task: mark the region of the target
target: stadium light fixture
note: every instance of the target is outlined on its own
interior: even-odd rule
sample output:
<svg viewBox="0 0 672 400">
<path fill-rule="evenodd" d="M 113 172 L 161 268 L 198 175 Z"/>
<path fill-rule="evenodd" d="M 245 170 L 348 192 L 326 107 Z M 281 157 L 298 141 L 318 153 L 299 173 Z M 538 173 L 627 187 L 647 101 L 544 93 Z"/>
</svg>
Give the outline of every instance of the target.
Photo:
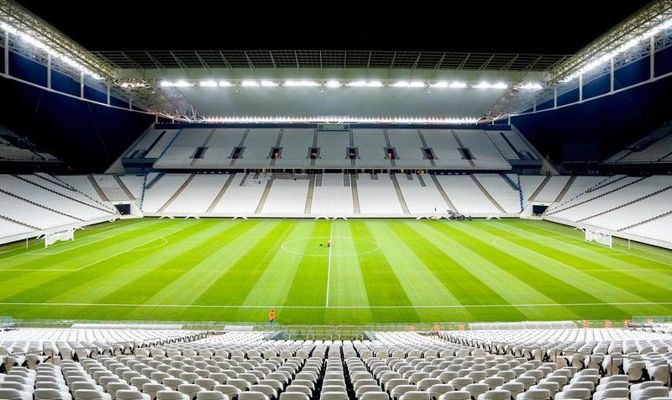
<svg viewBox="0 0 672 400">
<path fill-rule="evenodd" d="M 220 80 L 218 83 L 219 87 L 231 87 L 232 85 L 232 83 L 226 80 Z"/>
<path fill-rule="evenodd" d="M 568 82 L 608 62 L 612 59 L 626 52 L 634 47 L 646 42 L 659 33 L 672 27 L 672 3 L 665 0 L 655 0 L 642 8 L 627 19 L 618 24 L 608 32 L 582 49 L 576 54 L 550 71 L 548 81 L 552 84 L 558 82 Z"/>
<path fill-rule="evenodd" d="M 82 72 L 96 80 L 103 80 L 102 76 L 92 71 L 72 58 L 57 51 L 41 41 L 9 24 L 3 21 L 0 25 L 0 28 L 10 34 L 16 36 L 20 39 L 33 47 L 34 47 L 45 52 L 51 56 L 56 58 L 71 67 Z"/>
<path fill-rule="evenodd" d="M 330 80 L 325 83 L 325 85 L 326 87 L 331 88 L 337 88 L 343 85 L 338 81 L 336 80 Z"/>
<path fill-rule="evenodd" d="M 421 81 L 410 81 L 408 85 L 409 88 L 420 88 L 425 87 L 425 83 Z"/>
<path fill-rule="evenodd" d="M 120 87 L 128 89 L 146 88 L 150 86 L 150 85 L 144 82 L 128 81 L 120 83 Z"/>
<path fill-rule="evenodd" d="M 173 87 L 175 86 L 173 82 L 165 80 L 163 80 L 160 82 L 160 86 L 163 87 Z"/>
<path fill-rule="evenodd" d="M 482 81 L 472 86 L 472 88 L 481 89 L 507 89 L 509 85 L 503 82 L 491 83 L 484 81 Z"/>
<path fill-rule="evenodd" d="M 241 86 L 246 87 L 258 87 L 259 85 L 260 84 L 256 81 L 252 80 L 244 80 L 241 82 Z"/>
<path fill-rule="evenodd" d="M 482 81 L 484 82 L 480 82 L 474 85 L 472 85 L 472 88 L 479 89 L 487 89 L 491 88 L 491 84 L 488 82 Z"/>
<path fill-rule="evenodd" d="M 346 85 L 346 86 L 351 87 L 365 87 L 367 83 L 368 82 L 361 80 L 359 80 L 357 81 L 348 82 Z"/>
<path fill-rule="evenodd" d="M 449 84 L 449 88 L 455 89 L 466 88 L 468 86 L 466 82 L 456 81 L 454 81 Z"/>
<path fill-rule="evenodd" d="M 314 87 L 319 86 L 319 83 L 309 80 L 287 80 L 284 82 L 284 86 L 289 87 Z"/>
<path fill-rule="evenodd" d="M 404 88 L 409 86 L 409 82 L 405 81 L 397 81 L 392 85 L 393 87 Z"/>
<path fill-rule="evenodd" d="M 543 88 L 542 84 L 538 82 L 525 82 L 516 86 L 515 88 L 521 90 L 527 90 L 531 91 L 542 90 Z"/>
<path fill-rule="evenodd" d="M 278 83 L 274 82 L 270 80 L 262 80 L 261 82 L 261 86 L 264 87 L 275 87 L 279 86 Z"/>
<path fill-rule="evenodd" d="M 174 81 L 174 86 L 177 87 L 190 87 L 194 84 L 185 80 L 179 80 L 175 82 Z"/>
<path fill-rule="evenodd" d="M 218 85 L 218 83 L 214 80 L 203 80 L 199 82 L 199 86 L 204 87 L 217 87 Z"/>
<path fill-rule="evenodd" d="M 366 83 L 366 87 L 383 87 L 383 83 L 381 81 L 373 80 L 375 81 L 370 81 Z"/>
<path fill-rule="evenodd" d="M 362 123 L 385 124 L 474 124 L 478 123 L 479 119 L 474 117 L 365 117 L 343 116 L 323 116 L 303 117 L 271 116 L 249 117 L 228 116 L 224 117 L 206 117 L 203 122 L 216 123 L 266 123 L 270 122 L 275 123 L 319 123 L 327 121 L 334 123 Z"/>
<path fill-rule="evenodd" d="M 449 86 L 448 82 L 446 81 L 439 81 L 429 85 L 432 88 L 448 88 Z"/>
</svg>

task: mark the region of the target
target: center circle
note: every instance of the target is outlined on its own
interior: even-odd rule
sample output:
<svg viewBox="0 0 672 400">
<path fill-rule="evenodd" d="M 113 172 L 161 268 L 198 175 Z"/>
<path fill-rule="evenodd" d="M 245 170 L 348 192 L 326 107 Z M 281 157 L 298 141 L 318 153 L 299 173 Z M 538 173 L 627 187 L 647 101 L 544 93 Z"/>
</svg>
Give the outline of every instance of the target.
<svg viewBox="0 0 672 400">
<path fill-rule="evenodd" d="M 379 247 L 378 243 L 372 240 L 347 237 L 326 237 L 313 237 L 302 239 L 295 239 L 286 241 L 281 245 L 281 249 L 286 252 L 311 257 L 351 257 L 371 253 L 377 251 Z M 331 247 L 327 246 L 331 238 Z"/>
</svg>

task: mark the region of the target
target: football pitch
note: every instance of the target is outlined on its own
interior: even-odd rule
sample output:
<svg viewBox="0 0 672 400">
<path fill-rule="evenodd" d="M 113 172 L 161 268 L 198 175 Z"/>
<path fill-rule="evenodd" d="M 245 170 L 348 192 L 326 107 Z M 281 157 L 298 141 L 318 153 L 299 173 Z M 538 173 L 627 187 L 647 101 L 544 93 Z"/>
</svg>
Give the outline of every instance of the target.
<svg viewBox="0 0 672 400">
<path fill-rule="evenodd" d="M 271 307 L 276 308 L 278 324 L 336 324 L 605 319 L 620 321 L 636 316 L 672 316 L 672 251 L 618 241 L 613 249 L 585 242 L 581 231 L 547 222 L 523 220 L 423 221 L 407 220 L 371 220 L 327 221 L 267 219 L 251 220 L 209 219 L 139 219 L 107 223 L 76 232 L 74 242 L 60 242 L 45 249 L 41 241 L 22 242 L 0 247 L 0 315 L 28 319 L 264 322 Z"/>
</svg>

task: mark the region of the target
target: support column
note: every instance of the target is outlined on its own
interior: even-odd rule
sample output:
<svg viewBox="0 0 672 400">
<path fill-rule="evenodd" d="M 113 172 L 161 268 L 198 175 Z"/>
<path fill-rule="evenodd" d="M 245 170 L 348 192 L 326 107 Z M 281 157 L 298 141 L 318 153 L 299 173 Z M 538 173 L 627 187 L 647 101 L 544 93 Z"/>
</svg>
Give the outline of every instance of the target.
<svg viewBox="0 0 672 400">
<path fill-rule="evenodd" d="M 610 93 L 614 91 L 614 61 L 613 56 L 610 60 Z"/>
<path fill-rule="evenodd" d="M 6 30 L 4 33 L 4 71 L 5 75 L 10 76 L 9 65 L 9 34 Z"/>
<path fill-rule="evenodd" d="M 553 92 L 553 108 L 557 108 L 557 87 L 554 87 Z"/>
<path fill-rule="evenodd" d="M 48 89 L 52 89 L 52 58 L 51 54 L 47 54 L 47 85 Z"/>
<path fill-rule="evenodd" d="M 82 71 L 80 71 L 80 98 L 84 99 L 84 72 Z"/>
<path fill-rule="evenodd" d="M 582 102 L 583 100 L 583 74 L 579 75 L 579 102 Z"/>
<path fill-rule="evenodd" d="M 650 37 L 650 42 L 649 46 L 650 54 L 650 79 L 653 79 L 655 76 L 655 35 Z"/>
</svg>

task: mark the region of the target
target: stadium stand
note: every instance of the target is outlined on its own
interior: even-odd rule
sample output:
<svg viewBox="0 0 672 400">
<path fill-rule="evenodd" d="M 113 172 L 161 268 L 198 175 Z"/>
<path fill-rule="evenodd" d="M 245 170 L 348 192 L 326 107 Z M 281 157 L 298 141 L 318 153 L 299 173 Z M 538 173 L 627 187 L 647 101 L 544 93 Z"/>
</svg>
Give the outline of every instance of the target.
<svg viewBox="0 0 672 400">
<path fill-rule="evenodd" d="M 672 126 L 667 125 L 653 131 L 653 132 L 605 160 L 603 164 L 640 164 L 663 163 L 672 163 Z"/>
<path fill-rule="evenodd" d="M 0 397 L 11 399 L 223 399 L 296 400 L 317 399 L 407 400 L 566 399 L 597 400 L 607 398 L 649 399 L 669 397 L 670 360 L 668 350 L 672 342 L 665 333 L 666 325 L 654 325 L 646 331 L 630 329 L 547 329 L 444 331 L 430 335 L 411 332 L 371 332 L 366 340 L 274 340 L 266 332 L 233 332 L 211 335 L 190 331 L 161 330 L 29 329 L 0 333 L 6 374 L 0 384 Z"/>
<path fill-rule="evenodd" d="M 16 134 L 3 126 L 0 126 L 0 163 L 16 163 L 18 162 L 36 164 L 58 164 L 63 161 L 48 153 L 41 150 L 34 144 L 27 139 Z"/>
<path fill-rule="evenodd" d="M 0 175 L 0 195 L 4 201 L 1 214 L 0 240 L 7 242 L 40 235 L 44 230 L 80 226 L 119 218 L 113 204 L 134 202 L 145 216 L 198 217 L 300 217 L 304 218 L 329 217 L 413 217 L 446 216 L 455 213 L 473 217 L 519 217 L 530 204 L 549 205 L 542 218 L 555 222 L 582 227 L 598 228 L 622 237 L 667 247 L 672 241 L 672 234 L 666 225 L 672 212 L 672 181 L 669 176 L 631 177 L 622 175 L 604 176 L 543 176 L 489 173 L 454 175 L 398 173 L 358 174 L 326 173 L 320 174 L 261 173 L 256 172 L 231 174 L 170 174 L 154 173 L 146 175 Z"/>
<path fill-rule="evenodd" d="M 334 168 L 343 169 L 366 168 L 387 169 L 392 168 L 460 170 L 511 170 L 511 165 L 508 160 L 532 160 L 536 159 L 529 147 L 516 130 L 495 133 L 483 130 L 452 129 L 384 129 L 354 128 L 350 130 L 330 131 L 320 131 L 313 128 L 227 128 L 215 127 L 173 129 L 165 130 L 158 125 L 147 131 L 125 154 L 122 161 L 128 166 L 133 166 L 141 159 L 148 159 L 155 169 L 195 169 L 262 168 L 266 167 L 285 168 Z M 353 149 L 353 158 L 349 157 L 349 149 Z"/>
<path fill-rule="evenodd" d="M 88 195 L 75 189 L 67 184 L 47 175 L 0 175 L 0 197 L 3 206 L 0 212 L 0 218 L 4 221 L 0 230 L 0 241 L 4 243 L 37 236 L 46 231 L 78 227 L 85 225 L 103 222 L 118 218 L 118 213 L 114 207 L 107 203 L 96 200 Z"/>
<path fill-rule="evenodd" d="M 334 217 L 348 215 L 353 215 L 355 211 L 351 182 L 352 176 L 345 174 L 327 173 L 315 176 L 316 182 L 313 190 L 312 201 L 310 212 L 314 215 L 321 216 Z"/>
</svg>

